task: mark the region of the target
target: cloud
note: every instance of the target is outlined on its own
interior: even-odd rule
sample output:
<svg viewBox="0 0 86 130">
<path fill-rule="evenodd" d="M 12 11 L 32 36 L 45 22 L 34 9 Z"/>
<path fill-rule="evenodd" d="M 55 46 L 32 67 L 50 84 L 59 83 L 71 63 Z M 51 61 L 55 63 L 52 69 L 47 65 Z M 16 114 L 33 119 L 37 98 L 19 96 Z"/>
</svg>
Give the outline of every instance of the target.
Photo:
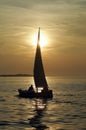
<svg viewBox="0 0 86 130">
<path fill-rule="evenodd" d="M 50 53 L 46 55 L 51 59 L 49 56 L 51 53 L 53 58 L 54 54 L 56 58 L 61 54 L 65 56 L 69 55 L 74 58 L 75 53 L 76 54 L 78 58 L 81 54 L 81 58 L 86 55 L 86 37 L 85 39 L 86 33 L 86 1 L 84 0 L 0 0 L 0 54 L 3 53 L 6 55 L 9 53 L 10 55 L 12 54 L 16 55 L 15 57 L 18 55 L 24 55 L 24 59 L 29 53 L 28 59 L 31 56 L 33 49 L 30 42 L 30 37 L 39 26 L 49 35 L 50 45 L 46 48 L 46 52 Z M 56 59 L 56 60 L 53 64 L 58 60 Z M 27 42 L 27 38 L 28 40 L 28 45 Z M 16 57 L 15 60 L 16 62 Z"/>
<path fill-rule="evenodd" d="M 13 7 L 22 8 L 28 8 L 28 9 L 32 7 L 32 2 L 26 0 L 22 1 L 24 0 L 14 0 L 16 1 L 12 0 L 2 0 L 4 1 L 0 0 L 0 5 L 3 6 Z"/>
</svg>

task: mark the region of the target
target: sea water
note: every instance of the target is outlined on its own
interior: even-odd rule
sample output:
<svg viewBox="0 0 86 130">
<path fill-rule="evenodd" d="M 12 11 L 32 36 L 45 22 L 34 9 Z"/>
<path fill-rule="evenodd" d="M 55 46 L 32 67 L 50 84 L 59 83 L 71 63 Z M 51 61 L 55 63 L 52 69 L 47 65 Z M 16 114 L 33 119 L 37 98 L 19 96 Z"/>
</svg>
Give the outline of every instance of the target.
<svg viewBox="0 0 86 130">
<path fill-rule="evenodd" d="M 34 83 L 33 81 L 33 77 L 0 77 L 0 130 L 86 130 L 86 78 L 82 78 L 60 77 L 47 77 L 47 79 L 49 86 L 53 91 L 53 99 L 44 100 L 40 99 L 29 99 L 19 98 L 17 97 L 19 88 L 28 89 L 29 86 Z"/>
</svg>

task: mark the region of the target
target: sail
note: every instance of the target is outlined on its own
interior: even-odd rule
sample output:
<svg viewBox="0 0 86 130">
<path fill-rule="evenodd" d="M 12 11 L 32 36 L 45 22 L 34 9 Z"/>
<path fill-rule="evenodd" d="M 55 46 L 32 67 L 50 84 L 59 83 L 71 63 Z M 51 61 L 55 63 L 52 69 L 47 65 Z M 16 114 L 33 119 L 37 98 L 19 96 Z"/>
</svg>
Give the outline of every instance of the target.
<svg viewBox="0 0 86 130">
<path fill-rule="evenodd" d="M 34 79 L 36 88 L 43 87 L 44 90 L 48 90 L 48 87 L 47 82 L 45 76 L 43 65 L 42 60 L 41 54 L 40 41 L 40 27 L 38 33 L 38 38 L 37 45 L 35 58 L 34 67 Z"/>
</svg>

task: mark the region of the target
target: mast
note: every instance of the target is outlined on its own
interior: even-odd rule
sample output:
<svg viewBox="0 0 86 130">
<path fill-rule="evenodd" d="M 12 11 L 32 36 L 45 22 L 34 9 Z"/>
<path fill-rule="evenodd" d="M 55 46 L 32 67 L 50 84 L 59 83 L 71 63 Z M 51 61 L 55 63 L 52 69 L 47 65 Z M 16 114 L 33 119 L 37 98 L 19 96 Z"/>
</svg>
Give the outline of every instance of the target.
<svg viewBox="0 0 86 130">
<path fill-rule="evenodd" d="M 38 33 L 38 37 L 36 51 L 35 59 L 34 66 L 34 79 L 36 88 L 42 87 L 44 90 L 48 90 L 48 85 L 46 80 L 43 66 L 41 53 L 40 42 L 40 29 L 39 27 Z"/>
</svg>

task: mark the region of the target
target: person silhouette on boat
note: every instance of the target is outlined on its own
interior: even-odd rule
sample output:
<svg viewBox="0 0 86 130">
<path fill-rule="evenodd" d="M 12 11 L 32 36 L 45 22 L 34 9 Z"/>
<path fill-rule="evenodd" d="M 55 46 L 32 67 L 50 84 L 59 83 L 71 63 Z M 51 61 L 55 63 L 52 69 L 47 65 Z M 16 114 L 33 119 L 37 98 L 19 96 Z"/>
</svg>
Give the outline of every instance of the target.
<svg viewBox="0 0 86 130">
<path fill-rule="evenodd" d="M 30 92 L 34 92 L 34 90 L 33 85 L 31 85 L 28 90 Z"/>
</svg>

